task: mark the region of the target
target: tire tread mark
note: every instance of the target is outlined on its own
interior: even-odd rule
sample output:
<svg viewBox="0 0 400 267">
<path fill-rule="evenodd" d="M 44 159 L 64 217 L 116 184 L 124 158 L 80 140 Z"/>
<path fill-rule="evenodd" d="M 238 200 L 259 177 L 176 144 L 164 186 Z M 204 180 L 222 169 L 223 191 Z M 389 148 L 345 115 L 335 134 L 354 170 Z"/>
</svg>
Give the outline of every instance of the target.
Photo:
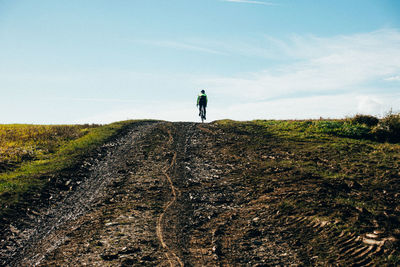
<svg viewBox="0 0 400 267">
<path fill-rule="evenodd" d="M 163 210 L 162 214 L 160 216 L 157 221 L 156 231 L 157 235 L 162 247 L 166 250 L 165 255 L 170 265 L 171 266 L 175 266 L 174 263 L 178 262 L 179 266 L 183 267 L 184 265 L 180 258 L 176 254 L 172 249 L 168 247 L 164 240 L 163 233 L 163 228 L 162 226 L 164 217 L 168 209 L 176 202 L 177 198 L 177 190 L 173 184 L 172 180 L 168 173 L 169 170 L 175 165 L 177 156 L 176 150 L 172 159 L 170 165 L 162 170 L 162 172 L 168 181 L 169 185 L 170 185 L 172 197 Z M 172 145 L 173 139 L 171 132 L 167 130 L 169 137 L 168 143 Z"/>
</svg>

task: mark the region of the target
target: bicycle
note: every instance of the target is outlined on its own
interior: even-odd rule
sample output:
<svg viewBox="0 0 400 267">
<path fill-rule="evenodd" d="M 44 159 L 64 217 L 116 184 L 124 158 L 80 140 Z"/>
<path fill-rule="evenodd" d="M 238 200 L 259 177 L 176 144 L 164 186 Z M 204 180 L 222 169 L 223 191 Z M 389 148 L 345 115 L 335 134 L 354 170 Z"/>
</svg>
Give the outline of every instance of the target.
<svg viewBox="0 0 400 267">
<path fill-rule="evenodd" d="M 200 113 L 199 115 L 201 118 L 202 123 L 204 123 L 204 120 L 206 120 L 206 115 L 205 117 L 206 112 L 205 110 L 205 106 L 200 106 Z"/>
<path fill-rule="evenodd" d="M 201 93 L 198 95 L 197 100 L 197 107 L 199 107 L 199 115 L 201 118 L 202 123 L 204 123 L 204 120 L 206 120 L 206 108 L 208 100 L 207 96 L 205 92 L 205 90 L 201 90 Z"/>
</svg>

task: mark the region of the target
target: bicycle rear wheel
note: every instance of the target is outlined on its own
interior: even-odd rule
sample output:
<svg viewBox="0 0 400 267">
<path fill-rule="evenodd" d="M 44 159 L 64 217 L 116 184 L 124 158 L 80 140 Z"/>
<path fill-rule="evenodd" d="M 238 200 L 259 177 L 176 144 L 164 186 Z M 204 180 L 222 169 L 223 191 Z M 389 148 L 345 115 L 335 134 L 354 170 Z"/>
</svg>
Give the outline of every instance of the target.
<svg viewBox="0 0 400 267">
<path fill-rule="evenodd" d="M 206 108 L 202 107 L 200 109 L 200 115 L 202 123 L 204 123 L 205 118 L 206 120 L 205 115 L 205 109 Z"/>
</svg>

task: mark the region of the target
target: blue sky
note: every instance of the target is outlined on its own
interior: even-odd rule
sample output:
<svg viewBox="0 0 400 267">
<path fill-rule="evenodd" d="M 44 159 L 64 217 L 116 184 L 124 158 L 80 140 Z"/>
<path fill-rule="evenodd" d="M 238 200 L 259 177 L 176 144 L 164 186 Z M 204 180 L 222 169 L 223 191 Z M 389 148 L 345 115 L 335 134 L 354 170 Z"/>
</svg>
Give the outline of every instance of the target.
<svg viewBox="0 0 400 267">
<path fill-rule="evenodd" d="M 299 0 L 167 0 L 43 0 L 39 1 L 21 0 L 0 0 L 0 90 L 2 98 L 0 109 L 0 123 L 106 123 L 125 119 L 150 118 L 177 121 L 197 121 L 195 102 L 198 91 L 205 89 L 209 97 L 208 120 L 227 118 L 242 120 L 261 119 L 297 119 L 327 117 L 338 118 L 363 113 L 381 116 L 391 108 L 396 111 L 400 109 L 400 0 L 337 0 L 333 1 Z"/>
</svg>

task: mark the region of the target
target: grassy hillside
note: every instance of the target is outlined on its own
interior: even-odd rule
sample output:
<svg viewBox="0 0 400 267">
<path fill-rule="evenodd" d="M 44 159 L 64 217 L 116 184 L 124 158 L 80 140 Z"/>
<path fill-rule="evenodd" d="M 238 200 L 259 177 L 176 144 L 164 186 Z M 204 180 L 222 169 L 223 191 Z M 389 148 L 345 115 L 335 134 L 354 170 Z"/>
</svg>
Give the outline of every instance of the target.
<svg viewBox="0 0 400 267">
<path fill-rule="evenodd" d="M 1 208 L 0 213 L 6 210 L 10 205 L 18 203 L 23 195 L 27 192 L 39 192 L 45 186 L 48 181 L 41 178 L 58 172 L 64 169 L 72 167 L 83 157 L 106 141 L 132 123 L 132 121 L 124 121 L 102 126 L 98 125 L 58 125 L 54 126 L 42 125 L 0 125 L 0 198 Z"/>
<path fill-rule="evenodd" d="M 259 121 L 246 122 L 222 121 L 216 122 L 226 135 L 224 148 L 227 160 L 237 165 L 243 165 L 235 175 L 242 178 L 249 188 L 254 188 L 248 191 L 252 199 L 259 199 L 252 202 L 253 208 L 259 210 L 267 209 L 271 215 L 270 219 L 276 220 L 276 224 L 282 225 L 284 232 L 288 232 L 287 240 L 293 240 L 305 255 L 304 259 L 315 257 L 313 263 L 337 263 L 343 260 L 343 265 L 349 257 L 355 259 L 359 256 L 360 264 L 372 261 L 378 264 L 398 264 L 400 260 L 398 251 L 400 235 L 400 208 L 398 199 L 400 190 L 400 144 L 396 143 L 399 132 L 390 131 L 382 125 L 393 118 L 399 122 L 397 115 L 391 118 L 386 118 L 371 125 L 357 122 L 357 118 L 342 120 L 290 121 Z M 363 259 L 364 252 L 369 254 Z M 336 257 L 343 254 L 343 259 Z M 243 214 L 243 220 L 248 216 Z"/>
<path fill-rule="evenodd" d="M 207 172 L 219 169 L 221 176 L 211 181 L 201 178 L 199 182 L 193 183 L 196 192 L 203 196 L 208 196 L 209 206 L 219 206 L 213 199 L 228 203 L 235 203 L 235 209 L 222 209 L 220 217 L 207 217 L 214 224 L 219 220 L 223 230 L 214 232 L 222 241 L 217 249 L 222 256 L 232 250 L 240 252 L 257 249 L 261 237 L 269 230 L 268 225 L 274 225 L 282 241 L 295 250 L 305 265 L 322 265 L 337 264 L 345 266 L 355 264 L 396 265 L 400 264 L 400 202 L 400 114 L 389 114 L 383 119 L 360 115 L 344 120 L 315 120 L 293 121 L 260 120 L 245 122 L 223 120 L 208 124 L 178 123 L 159 126 L 162 132 L 169 127 L 176 130 L 176 147 L 168 149 L 157 143 L 157 138 L 166 136 L 156 131 L 149 134 L 140 146 L 146 156 L 154 150 L 154 160 L 159 164 L 161 154 L 171 155 L 179 150 L 186 151 L 182 140 L 189 140 L 186 136 L 180 135 L 185 127 L 198 135 L 200 139 L 193 141 L 204 144 L 197 153 L 194 146 L 185 159 L 192 157 L 198 161 L 201 168 L 208 164 Z M 1 213 L 9 206 L 19 202 L 29 192 L 38 192 L 48 184 L 49 179 L 69 167 L 74 176 L 76 172 L 73 167 L 102 144 L 131 125 L 131 120 L 103 126 L 48 126 L 6 125 L 1 127 L 1 157 L 0 189 Z M 215 228 L 211 226 L 202 230 L 207 232 Z M 170 144 L 162 138 L 161 144 Z M 181 187 L 193 193 L 191 188 Z M 138 165 L 144 164 L 142 158 Z M 238 258 L 244 253 L 237 253 Z M 183 179 L 188 177 L 176 176 Z"/>
</svg>

